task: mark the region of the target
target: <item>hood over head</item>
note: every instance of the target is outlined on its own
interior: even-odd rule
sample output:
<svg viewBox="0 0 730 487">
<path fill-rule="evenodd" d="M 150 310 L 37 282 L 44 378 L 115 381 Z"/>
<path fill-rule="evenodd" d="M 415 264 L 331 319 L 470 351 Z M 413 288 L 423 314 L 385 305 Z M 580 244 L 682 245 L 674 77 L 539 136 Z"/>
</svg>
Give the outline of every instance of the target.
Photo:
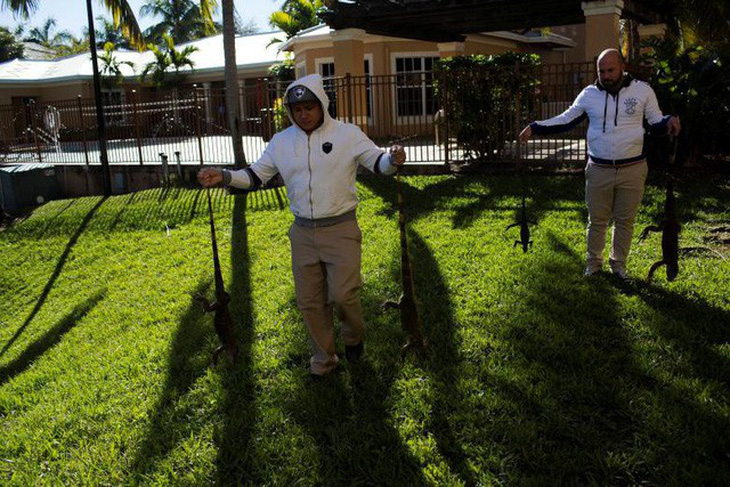
<svg viewBox="0 0 730 487">
<path fill-rule="evenodd" d="M 322 107 L 324 118 L 323 125 L 327 123 L 331 118 L 328 111 L 329 103 L 329 99 L 324 89 L 323 84 L 322 76 L 318 74 L 312 74 L 303 77 L 292 82 L 286 89 L 283 100 L 292 124 L 296 125 L 291 110 L 291 105 L 300 102 L 315 100 L 319 102 Z"/>
</svg>

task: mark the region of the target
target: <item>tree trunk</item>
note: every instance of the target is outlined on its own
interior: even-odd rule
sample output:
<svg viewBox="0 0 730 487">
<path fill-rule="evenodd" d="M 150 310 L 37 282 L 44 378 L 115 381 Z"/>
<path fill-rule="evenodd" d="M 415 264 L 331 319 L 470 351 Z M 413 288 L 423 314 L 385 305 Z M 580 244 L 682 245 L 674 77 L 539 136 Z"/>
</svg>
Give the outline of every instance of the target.
<svg viewBox="0 0 730 487">
<path fill-rule="evenodd" d="M 237 168 L 247 165 L 245 158 L 240 130 L 239 105 L 238 99 L 239 93 L 239 87 L 237 77 L 237 72 L 235 46 L 235 38 L 234 5 L 233 0 L 223 0 L 222 5 L 223 29 L 223 37 L 225 64 L 225 77 L 226 105 L 227 117 L 232 139 L 234 156 L 234 162 Z"/>
</svg>

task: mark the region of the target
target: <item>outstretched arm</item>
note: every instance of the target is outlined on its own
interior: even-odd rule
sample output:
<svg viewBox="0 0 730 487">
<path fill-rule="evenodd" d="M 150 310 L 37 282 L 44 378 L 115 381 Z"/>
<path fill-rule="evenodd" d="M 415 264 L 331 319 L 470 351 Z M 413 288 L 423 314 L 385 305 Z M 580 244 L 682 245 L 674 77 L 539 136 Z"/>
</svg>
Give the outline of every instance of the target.
<svg viewBox="0 0 730 487">
<path fill-rule="evenodd" d="M 576 126 L 587 118 L 584 106 L 585 92 L 585 88 L 564 112 L 554 117 L 539 121 L 535 121 L 525 127 L 519 135 L 519 141 L 523 143 L 534 135 L 546 135 L 564 132 Z"/>
<path fill-rule="evenodd" d="M 223 175 L 223 170 L 216 168 L 206 168 L 201 170 L 198 174 L 198 180 L 201 185 L 205 188 L 213 187 L 218 186 L 222 184 L 224 180 Z"/>
</svg>

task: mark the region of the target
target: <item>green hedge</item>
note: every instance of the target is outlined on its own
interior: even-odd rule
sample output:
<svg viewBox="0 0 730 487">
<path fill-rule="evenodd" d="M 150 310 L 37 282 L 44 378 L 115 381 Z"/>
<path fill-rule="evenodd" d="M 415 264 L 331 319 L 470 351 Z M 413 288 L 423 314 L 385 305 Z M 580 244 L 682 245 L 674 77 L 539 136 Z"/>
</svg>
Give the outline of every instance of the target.
<svg viewBox="0 0 730 487">
<path fill-rule="evenodd" d="M 730 54 L 717 49 L 694 46 L 679 49 L 673 42 L 654 38 L 646 43 L 645 47 L 653 48 L 643 61 L 652 66 L 651 82 L 663 111 L 667 113 L 678 115 L 682 122 L 682 151 L 690 163 L 696 162 L 705 154 L 730 154 L 730 142 L 726 134 L 730 121 Z"/>
<path fill-rule="evenodd" d="M 482 55 L 460 56 L 441 59 L 436 64 L 436 76 L 435 83 L 444 117 L 443 122 L 448 125 L 449 133 L 456 138 L 458 146 L 465 151 L 465 159 L 471 162 L 480 162 L 503 158 L 509 150 L 505 142 L 513 139 L 515 120 L 519 121 L 527 110 L 528 97 L 519 95 L 537 83 L 536 68 L 539 64 L 539 55 L 509 52 L 497 55 Z"/>
</svg>

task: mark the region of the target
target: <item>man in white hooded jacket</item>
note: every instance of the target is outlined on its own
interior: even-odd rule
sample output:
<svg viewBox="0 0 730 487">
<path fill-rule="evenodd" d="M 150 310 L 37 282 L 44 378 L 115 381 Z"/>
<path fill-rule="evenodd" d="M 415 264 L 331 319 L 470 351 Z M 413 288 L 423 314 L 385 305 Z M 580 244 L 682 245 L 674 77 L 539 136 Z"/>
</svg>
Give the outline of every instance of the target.
<svg viewBox="0 0 730 487">
<path fill-rule="evenodd" d="M 587 118 L 589 122 L 587 135 L 588 161 L 585 171 L 586 187 L 586 201 L 589 215 L 587 234 L 587 263 L 584 274 L 587 278 L 602 269 L 607 227 L 613 218 L 614 224 L 609 262 L 612 273 L 622 279 L 627 279 L 626 262 L 629 253 L 635 217 L 642 198 L 647 171 L 646 159 L 643 151 L 644 121 L 648 122 L 653 133 L 667 133 L 673 136 L 681 131 L 679 119 L 673 116 L 663 116 L 653 90 L 647 83 L 633 79 L 624 72 L 624 64 L 618 49 L 605 49 L 597 59 L 598 80 L 584 89 L 565 112 L 550 119 L 534 122 L 523 129 L 518 138 L 524 143 L 533 135 L 542 135 L 561 132 L 570 129 Z"/>
<path fill-rule="evenodd" d="M 393 145 L 387 153 L 380 149 L 356 125 L 339 122 L 328 115 L 329 100 L 324 90 L 321 76 L 313 74 L 292 82 L 285 92 L 284 102 L 293 125 L 276 134 L 268 144 L 262 156 L 249 167 L 234 172 L 211 168 L 201 170 L 197 178 L 203 187 L 209 187 L 223 184 L 245 189 L 256 188 L 279 173 L 285 183 L 292 213 L 295 219 L 289 231 L 292 250 L 292 263 L 297 303 L 309 331 L 312 354 L 309 373 L 316 377 L 328 374 L 336 367 L 339 360 L 335 347 L 333 307 L 342 322 L 342 337 L 345 347 L 345 357 L 350 361 L 358 361 L 364 350 L 364 321 L 357 291 L 361 285 L 361 233 L 356 220 L 357 197 L 355 183 L 357 167 L 361 165 L 376 173 L 392 175 L 407 157 L 402 147 Z"/>
</svg>

